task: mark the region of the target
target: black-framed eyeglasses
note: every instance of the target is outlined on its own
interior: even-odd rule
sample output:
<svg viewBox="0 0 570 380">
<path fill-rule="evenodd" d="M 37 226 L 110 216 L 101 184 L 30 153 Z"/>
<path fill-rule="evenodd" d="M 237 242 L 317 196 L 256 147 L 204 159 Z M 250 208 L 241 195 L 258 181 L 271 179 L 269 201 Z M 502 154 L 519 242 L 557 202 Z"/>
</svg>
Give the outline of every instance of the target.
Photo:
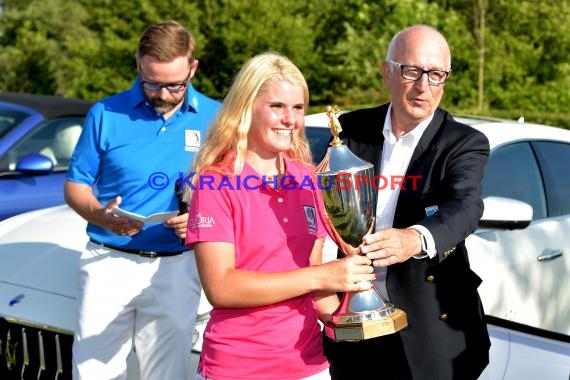
<svg viewBox="0 0 570 380">
<path fill-rule="evenodd" d="M 400 69 L 402 78 L 407 80 L 418 81 L 425 73 L 428 79 L 428 83 L 432 85 L 441 85 L 445 83 L 449 75 L 450 71 L 438 70 L 425 70 L 419 67 L 411 65 L 407 65 L 401 64 L 395 61 L 390 60 L 388 63 L 398 66 Z"/>
<path fill-rule="evenodd" d="M 160 91 L 165 87 L 169 93 L 177 93 L 183 91 L 187 86 L 189 82 L 192 71 L 191 69 L 186 78 L 183 82 L 171 83 L 164 83 L 148 81 L 142 80 L 142 76 L 144 73 L 139 65 L 139 70 L 141 74 L 141 83 L 144 88 L 150 91 Z"/>
</svg>

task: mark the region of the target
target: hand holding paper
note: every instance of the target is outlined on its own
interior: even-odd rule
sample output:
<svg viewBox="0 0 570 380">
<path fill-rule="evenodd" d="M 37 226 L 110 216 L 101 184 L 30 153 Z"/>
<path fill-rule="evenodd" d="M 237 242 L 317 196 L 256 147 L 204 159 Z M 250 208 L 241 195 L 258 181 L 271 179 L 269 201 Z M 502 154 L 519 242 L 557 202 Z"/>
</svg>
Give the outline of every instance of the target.
<svg viewBox="0 0 570 380">
<path fill-rule="evenodd" d="M 133 212 L 126 211 L 118 207 L 113 207 L 112 211 L 113 215 L 135 221 L 139 221 L 145 223 L 156 223 L 163 222 L 173 217 L 178 215 L 178 210 L 174 211 L 162 212 L 153 214 L 148 216 L 144 216 Z"/>
</svg>

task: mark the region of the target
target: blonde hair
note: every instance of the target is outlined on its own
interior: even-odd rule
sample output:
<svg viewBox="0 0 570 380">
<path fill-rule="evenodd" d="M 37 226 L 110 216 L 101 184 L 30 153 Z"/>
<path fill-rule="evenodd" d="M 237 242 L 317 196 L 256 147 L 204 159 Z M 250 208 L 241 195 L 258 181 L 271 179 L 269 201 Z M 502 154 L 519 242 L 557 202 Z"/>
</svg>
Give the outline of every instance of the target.
<svg viewBox="0 0 570 380">
<path fill-rule="evenodd" d="M 214 170 L 227 175 L 236 175 L 242 172 L 246 157 L 248 133 L 251 125 L 253 104 L 255 99 L 264 86 L 279 81 L 286 81 L 303 88 L 305 109 L 308 105 L 309 95 L 308 86 L 302 73 L 287 57 L 275 52 L 266 52 L 257 55 L 247 61 L 236 76 L 218 113 L 211 124 L 204 142 L 194 161 L 191 171 L 197 173 L 192 177 L 194 186 L 202 173 L 207 170 Z M 293 142 L 290 150 L 285 153 L 289 158 L 308 163 L 312 163 L 311 151 L 303 128 L 293 135 Z M 185 192 L 185 199 L 189 200 L 192 192 L 187 188 Z"/>
</svg>

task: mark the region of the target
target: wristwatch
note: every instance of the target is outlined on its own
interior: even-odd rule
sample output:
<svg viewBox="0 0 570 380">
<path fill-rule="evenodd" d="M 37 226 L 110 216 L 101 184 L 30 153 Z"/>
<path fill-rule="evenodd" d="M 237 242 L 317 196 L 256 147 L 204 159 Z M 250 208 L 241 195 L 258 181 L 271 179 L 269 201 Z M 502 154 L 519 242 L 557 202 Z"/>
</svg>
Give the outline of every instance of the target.
<svg viewBox="0 0 570 380">
<path fill-rule="evenodd" d="M 428 258 L 429 256 L 427 252 L 427 240 L 423 233 L 422 233 L 419 231 L 418 230 L 421 244 L 421 252 L 413 256 L 412 257 L 416 259 L 421 259 Z"/>
<path fill-rule="evenodd" d="M 421 250 L 420 254 L 426 254 L 428 253 L 427 240 L 424 234 L 420 232 Z"/>
</svg>

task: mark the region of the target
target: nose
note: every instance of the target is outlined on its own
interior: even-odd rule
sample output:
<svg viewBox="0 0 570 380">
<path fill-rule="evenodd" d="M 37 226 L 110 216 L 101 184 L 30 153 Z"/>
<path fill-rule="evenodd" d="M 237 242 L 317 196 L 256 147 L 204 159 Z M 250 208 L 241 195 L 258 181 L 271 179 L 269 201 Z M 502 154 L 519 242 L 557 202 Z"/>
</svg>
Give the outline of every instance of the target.
<svg viewBox="0 0 570 380">
<path fill-rule="evenodd" d="M 284 108 L 283 113 L 282 119 L 282 123 L 287 126 L 290 126 L 294 124 L 295 120 L 294 110 L 290 108 Z"/>
<path fill-rule="evenodd" d="M 164 99 L 170 96 L 170 92 L 168 91 L 166 87 L 161 87 L 159 91 L 159 95 L 161 99 Z"/>
<path fill-rule="evenodd" d="M 414 81 L 414 86 L 417 88 L 421 89 L 425 89 L 429 88 L 430 84 L 429 86 L 428 76 L 427 73 L 424 72 L 420 77 L 418 80 Z"/>
</svg>

